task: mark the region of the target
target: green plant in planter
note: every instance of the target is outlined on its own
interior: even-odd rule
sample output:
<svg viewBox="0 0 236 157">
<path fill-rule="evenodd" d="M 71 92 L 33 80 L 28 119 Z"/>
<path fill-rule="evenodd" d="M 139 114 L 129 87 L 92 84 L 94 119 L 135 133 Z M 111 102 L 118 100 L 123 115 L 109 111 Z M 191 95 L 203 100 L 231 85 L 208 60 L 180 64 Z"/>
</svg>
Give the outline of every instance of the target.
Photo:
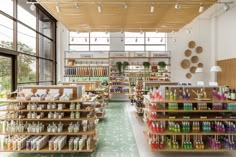
<svg viewBox="0 0 236 157">
<path fill-rule="evenodd" d="M 166 67 L 166 63 L 162 61 L 163 62 L 159 62 L 158 65 L 161 69 L 164 69 Z"/>
<path fill-rule="evenodd" d="M 126 68 L 127 66 L 128 68 L 129 63 L 125 61 L 123 63 L 123 73 Z"/>
<path fill-rule="evenodd" d="M 120 62 L 116 62 L 116 68 L 119 73 L 121 73 L 122 67 L 122 63 Z"/>
<path fill-rule="evenodd" d="M 143 65 L 145 69 L 149 69 L 150 65 L 150 63 L 148 62 L 143 62 Z"/>
</svg>

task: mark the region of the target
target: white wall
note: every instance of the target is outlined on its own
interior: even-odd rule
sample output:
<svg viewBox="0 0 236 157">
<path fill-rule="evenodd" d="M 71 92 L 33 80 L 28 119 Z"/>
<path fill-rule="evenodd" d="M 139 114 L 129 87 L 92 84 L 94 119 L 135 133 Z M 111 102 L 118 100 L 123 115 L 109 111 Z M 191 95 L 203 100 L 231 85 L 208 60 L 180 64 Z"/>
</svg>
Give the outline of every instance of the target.
<svg viewBox="0 0 236 157">
<path fill-rule="evenodd" d="M 168 33 L 168 50 L 171 51 L 171 77 L 172 81 L 183 82 L 188 82 L 194 84 L 198 81 L 209 81 L 211 76 L 209 71 L 211 64 L 210 60 L 211 56 L 211 23 L 210 19 L 204 18 L 200 18 L 196 19 L 192 22 L 179 31 L 173 34 L 172 33 Z M 204 65 L 204 73 L 198 73 L 192 74 L 192 78 L 191 79 L 187 79 L 186 77 L 186 73 L 190 72 L 189 69 L 183 69 L 181 66 L 181 61 L 186 58 L 189 59 L 194 55 L 197 55 L 199 58 L 199 62 L 203 63 Z M 186 49 L 189 49 L 188 45 L 189 41 L 193 41 L 191 40 L 195 41 L 197 46 L 202 46 L 204 51 L 200 54 L 195 53 L 195 49 L 190 49 L 192 50 L 192 54 L 190 57 L 186 57 L 184 53 Z M 188 34 L 186 30 L 190 29 L 191 33 Z M 173 41 L 173 35 L 176 39 L 176 42 Z M 191 64 L 191 66 L 197 66 L 197 64 Z"/>
<path fill-rule="evenodd" d="M 62 24 L 58 22 L 57 25 L 57 45 L 56 49 L 57 57 L 57 82 L 59 81 L 63 81 L 64 65 L 64 51 L 67 51 L 68 49 L 69 36 L 69 32 L 67 28 Z"/>
<path fill-rule="evenodd" d="M 228 11 L 221 15 L 222 16 L 217 17 L 217 46 L 218 60 L 230 59 L 231 58 L 236 58 L 236 7 L 232 8 Z"/>
</svg>

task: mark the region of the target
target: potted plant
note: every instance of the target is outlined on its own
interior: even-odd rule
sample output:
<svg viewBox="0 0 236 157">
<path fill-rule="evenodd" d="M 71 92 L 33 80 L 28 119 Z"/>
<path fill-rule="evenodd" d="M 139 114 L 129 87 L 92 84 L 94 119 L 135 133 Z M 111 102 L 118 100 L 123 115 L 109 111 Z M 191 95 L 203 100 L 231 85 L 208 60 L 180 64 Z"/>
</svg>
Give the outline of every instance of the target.
<svg viewBox="0 0 236 157">
<path fill-rule="evenodd" d="M 116 68 L 119 73 L 121 73 L 122 65 L 122 63 L 120 62 L 116 62 Z"/>
<path fill-rule="evenodd" d="M 150 65 L 150 63 L 148 62 L 143 62 L 143 65 L 145 69 L 149 69 Z"/>
<path fill-rule="evenodd" d="M 126 61 L 124 61 L 123 64 L 123 73 L 126 68 L 127 66 L 128 68 L 129 63 Z"/>
<path fill-rule="evenodd" d="M 158 65 L 161 69 L 165 69 L 166 65 L 167 64 L 163 61 L 162 61 L 158 63 Z"/>
</svg>

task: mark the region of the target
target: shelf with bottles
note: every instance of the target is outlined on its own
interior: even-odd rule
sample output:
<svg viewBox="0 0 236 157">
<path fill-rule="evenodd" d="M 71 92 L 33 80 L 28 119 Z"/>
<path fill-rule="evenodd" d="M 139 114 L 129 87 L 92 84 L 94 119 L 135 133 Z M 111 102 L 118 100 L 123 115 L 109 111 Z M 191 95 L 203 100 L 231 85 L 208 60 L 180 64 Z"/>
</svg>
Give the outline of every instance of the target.
<svg viewBox="0 0 236 157">
<path fill-rule="evenodd" d="M 227 136 L 219 135 L 152 135 L 148 134 L 149 138 L 149 145 L 151 150 L 154 151 L 162 151 L 166 152 L 170 151 L 177 152 L 222 152 L 235 151 L 235 142 L 236 142 L 232 135 Z"/>
<path fill-rule="evenodd" d="M 71 67 L 73 66 L 67 67 L 69 66 L 64 67 L 65 70 L 64 77 L 76 77 L 74 76 L 79 77 L 108 77 L 109 75 L 109 67 L 107 66 L 92 66 L 86 65 L 88 66 L 81 66 Z"/>
<path fill-rule="evenodd" d="M 91 97 L 83 94 L 83 91 L 77 86 L 25 86 L 18 89 L 16 98 L 13 98 L 5 100 L 0 99 L 0 103 L 7 103 L 7 106 L 2 106 L 0 111 L 2 112 L 0 120 L 0 134 L 3 135 L 1 139 L 1 143 L 7 143 L 7 148 L 5 145 L 1 145 L 0 151 L 23 152 L 48 152 L 51 150 L 57 152 L 65 152 L 69 150 L 64 146 L 69 144 L 73 137 L 77 137 L 77 141 L 75 141 L 78 148 L 74 149 L 75 152 L 86 152 L 93 151 L 94 149 L 96 138 L 96 125 L 95 106 L 96 96 Z M 57 146 L 54 150 L 50 148 L 50 142 L 55 140 Z M 27 144 L 29 142 L 34 144 L 34 146 Z"/>
<path fill-rule="evenodd" d="M 147 128 L 149 143 L 152 149 L 156 151 L 199 151 L 195 145 L 186 146 L 186 137 L 188 137 L 188 142 L 194 143 L 195 136 L 203 137 L 203 149 L 199 150 L 205 150 L 218 149 L 218 151 L 227 151 L 233 149 L 226 146 L 225 142 L 217 148 L 212 146 L 207 145 L 207 138 L 213 136 L 222 138 L 236 135 L 236 101 L 227 100 L 227 90 L 223 87 L 198 87 L 190 86 L 186 87 L 176 86 L 160 86 L 159 89 L 150 90 L 150 96 L 144 95 L 145 110 L 144 119 Z M 169 137 L 173 137 L 172 141 L 178 142 L 171 145 L 166 139 Z M 161 139 L 156 139 L 161 137 Z"/>
<path fill-rule="evenodd" d="M 95 149 L 96 144 L 96 140 L 93 136 L 89 135 L 75 136 L 68 136 L 64 135 L 60 136 L 42 135 L 44 136 L 36 135 L 33 136 L 29 135 L 16 135 L 12 136 L 7 136 L 1 139 L 1 143 L 5 143 L 1 145 L 0 150 L 2 152 L 14 152 L 27 153 L 36 152 L 41 153 L 62 152 L 93 152 Z"/>
</svg>

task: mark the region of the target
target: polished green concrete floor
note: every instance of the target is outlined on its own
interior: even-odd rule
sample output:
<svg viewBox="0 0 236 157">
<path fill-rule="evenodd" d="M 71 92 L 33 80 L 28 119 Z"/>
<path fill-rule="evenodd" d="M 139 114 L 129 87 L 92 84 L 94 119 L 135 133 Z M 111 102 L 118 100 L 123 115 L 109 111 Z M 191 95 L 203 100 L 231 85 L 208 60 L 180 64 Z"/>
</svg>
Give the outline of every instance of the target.
<svg viewBox="0 0 236 157">
<path fill-rule="evenodd" d="M 33 157 L 31 156 L 40 157 L 139 157 L 138 149 L 136 143 L 133 133 L 128 115 L 127 106 L 129 104 L 122 102 L 112 102 L 107 106 L 106 113 L 106 117 L 104 120 L 100 121 L 97 127 L 98 135 L 99 133 L 96 150 L 92 153 L 36 153 L 0 153 L 1 157 Z"/>
</svg>

